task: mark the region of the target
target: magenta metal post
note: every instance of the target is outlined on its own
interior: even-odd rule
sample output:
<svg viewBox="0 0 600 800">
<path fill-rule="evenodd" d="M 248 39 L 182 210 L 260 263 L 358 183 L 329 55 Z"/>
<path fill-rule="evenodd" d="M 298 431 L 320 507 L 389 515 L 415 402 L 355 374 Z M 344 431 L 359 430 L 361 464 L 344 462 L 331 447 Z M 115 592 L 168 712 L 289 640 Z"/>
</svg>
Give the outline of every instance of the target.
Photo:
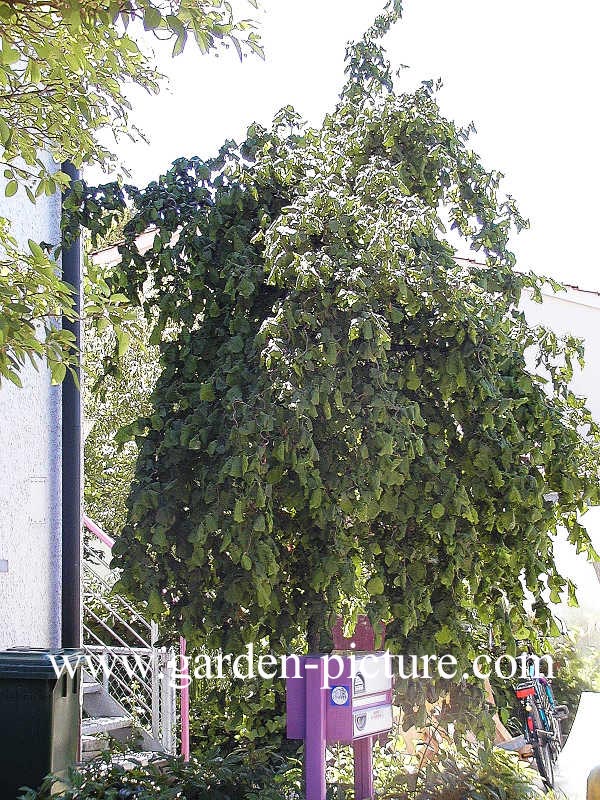
<svg viewBox="0 0 600 800">
<path fill-rule="evenodd" d="M 310 736 L 305 736 L 305 761 L 304 766 L 306 794 L 306 800 L 326 800 L 326 691 L 324 687 L 323 659 L 308 657 L 304 662 L 305 674 L 306 696 L 311 701 L 306 703 L 306 730 L 310 732 Z"/>
<path fill-rule="evenodd" d="M 354 764 L 354 780 L 355 800 L 366 800 L 373 797 L 374 792 L 373 785 L 372 753 L 373 749 L 373 737 L 370 736 L 353 742 Z"/>
<path fill-rule="evenodd" d="M 189 676 L 188 663 L 186 655 L 186 639 L 180 636 L 181 671 L 182 683 L 181 681 L 180 700 L 181 732 L 181 754 L 185 762 L 189 761 L 190 755 L 189 723 L 190 719 L 190 691 L 189 687 L 190 681 Z"/>
</svg>

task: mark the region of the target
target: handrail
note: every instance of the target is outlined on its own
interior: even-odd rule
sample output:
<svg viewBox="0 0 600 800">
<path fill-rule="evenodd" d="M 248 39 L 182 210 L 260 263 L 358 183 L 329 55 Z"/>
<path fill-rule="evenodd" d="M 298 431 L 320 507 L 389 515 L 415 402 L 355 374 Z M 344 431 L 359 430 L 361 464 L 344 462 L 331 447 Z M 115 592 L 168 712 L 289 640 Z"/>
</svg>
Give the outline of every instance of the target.
<svg viewBox="0 0 600 800">
<path fill-rule="evenodd" d="M 110 677 L 113 680 L 124 689 L 127 690 L 131 687 L 127 684 L 113 671 Z M 96 656 L 98 655 L 93 651 L 97 650 L 103 653 L 115 653 L 111 648 L 98 646 L 95 646 L 89 650 Z M 152 714 L 151 708 L 138 695 L 136 698 L 136 703 L 143 707 L 146 712 L 150 715 Z M 94 638 L 98 639 L 88 627 L 87 632 L 91 634 Z"/>
<path fill-rule="evenodd" d="M 151 648 L 150 643 L 146 642 L 117 612 L 117 611 L 110 607 L 108 603 L 99 595 L 93 592 L 89 592 L 92 599 L 99 603 L 108 611 L 110 615 L 118 620 L 128 632 L 132 634 L 145 647 Z M 119 638 L 114 632 L 113 631 L 114 638 Z"/>
<path fill-rule="evenodd" d="M 121 595 L 112 593 L 112 597 L 120 602 L 136 619 L 150 631 L 151 631 L 151 624 L 132 606 Z M 84 567 L 93 577 L 97 581 L 108 590 L 112 592 L 112 586 L 92 569 L 88 564 L 84 563 Z M 84 547 L 84 553 L 88 551 L 88 549 Z"/>
<path fill-rule="evenodd" d="M 181 663 L 180 667 L 181 683 L 180 709 L 181 721 L 181 754 L 184 760 L 188 761 L 190 757 L 190 743 L 189 739 L 190 727 L 190 720 L 189 709 L 190 705 L 189 676 L 186 654 L 186 641 L 184 637 L 180 637 L 180 651 Z M 103 531 L 101 527 L 84 513 L 83 518 L 83 525 L 100 541 L 110 549 L 114 546 L 115 540 Z M 147 621 L 133 609 L 129 609 L 134 613 L 148 625 Z M 119 596 L 125 605 L 129 604 Z M 103 625 L 102 620 L 97 620 Z M 96 616 L 92 611 L 92 616 Z"/>
<path fill-rule="evenodd" d="M 115 540 L 107 534 L 93 521 L 87 515 L 83 514 L 83 522 L 86 528 L 92 533 L 110 549 L 114 546 Z"/>
<path fill-rule="evenodd" d="M 99 643 L 98 645 L 86 645 L 86 649 L 88 650 L 93 654 L 102 651 L 108 651 L 112 654 L 119 655 L 126 654 L 133 654 L 146 655 L 150 653 L 153 648 L 129 647 L 131 646 L 123 647 L 117 645 L 107 644 L 97 637 L 95 637 Z M 89 627 L 84 626 L 89 633 L 93 636 L 96 636 Z"/>
<path fill-rule="evenodd" d="M 86 612 L 91 615 L 95 620 L 99 624 L 114 638 L 124 647 L 128 647 L 128 643 L 124 640 L 111 628 L 89 607 Z M 140 639 L 143 644 L 147 644 L 142 640 Z M 147 649 L 150 649 L 149 645 Z"/>
<path fill-rule="evenodd" d="M 98 646 L 92 646 L 97 647 L 105 648 L 106 646 L 105 644 L 97 635 L 91 628 L 84 623 L 83 625 L 83 629 L 88 635 L 92 637 L 98 642 Z M 87 649 L 90 650 L 90 646 L 88 644 Z M 123 650 L 127 650 L 129 648 L 123 648 Z"/>
</svg>

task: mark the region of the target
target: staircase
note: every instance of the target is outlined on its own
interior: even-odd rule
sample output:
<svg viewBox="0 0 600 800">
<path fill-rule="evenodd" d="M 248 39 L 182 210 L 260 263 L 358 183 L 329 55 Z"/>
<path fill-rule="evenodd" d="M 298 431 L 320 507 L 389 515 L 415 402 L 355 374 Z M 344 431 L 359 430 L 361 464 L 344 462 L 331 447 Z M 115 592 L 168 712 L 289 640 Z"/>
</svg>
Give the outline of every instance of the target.
<svg viewBox="0 0 600 800">
<path fill-rule="evenodd" d="M 138 755 L 150 754 L 165 751 L 164 746 L 146 731 L 136 727 L 135 719 L 122 704 L 115 700 L 101 684 L 86 676 L 83 686 L 83 704 L 84 716 L 82 722 L 82 760 L 87 761 L 96 757 L 109 747 L 110 740 L 114 739 L 126 745 Z"/>
<path fill-rule="evenodd" d="M 151 757 L 157 752 L 176 754 L 178 726 L 177 694 L 174 685 L 174 651 L 157 646 L 158 630 L 156 624 L 149 621 L 124 598 L 112 591 L 116 578 L 110 567 L 110 549 L 113 541 L 90 520 L 83 518 L 90 535 L 84 543 L 83 644 L 86 662 L 83 687 L 82 760 L 90 760 L 106 750 L 112 738 L 135 754 L 136 761 Z M 186 733 L 184 717 L 182 733 Z"/>
</svg>

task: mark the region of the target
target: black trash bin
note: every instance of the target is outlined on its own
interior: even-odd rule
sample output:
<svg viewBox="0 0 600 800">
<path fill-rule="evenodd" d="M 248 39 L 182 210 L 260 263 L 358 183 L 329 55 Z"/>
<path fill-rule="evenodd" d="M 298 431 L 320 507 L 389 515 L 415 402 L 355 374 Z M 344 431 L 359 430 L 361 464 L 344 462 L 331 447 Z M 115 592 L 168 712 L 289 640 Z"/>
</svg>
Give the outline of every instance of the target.
<svg viewBox="0 0 600 800">
<path fill-rule="evenodd" d="M 51 650 L 17 648 L 0 652 L 0 800 L 15 800 L 21 786 L 37 787 L 49 772 L 60 773 L 79 759 L 81 716 L 81 673 L 82 653 L 78 650 Z M 58 670 L 54 666 L 51 656 L 55 659 Z"/>
</svg>

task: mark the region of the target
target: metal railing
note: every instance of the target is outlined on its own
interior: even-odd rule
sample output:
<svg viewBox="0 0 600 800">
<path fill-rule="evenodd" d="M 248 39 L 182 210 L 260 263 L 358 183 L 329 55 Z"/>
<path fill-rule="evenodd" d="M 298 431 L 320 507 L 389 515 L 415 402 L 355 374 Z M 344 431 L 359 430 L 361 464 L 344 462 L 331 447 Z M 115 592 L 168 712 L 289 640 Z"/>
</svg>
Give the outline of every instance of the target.
<svg viewBox="0 0 600 800">
<path fill-rule="evenodd" d="M 103 685 L 109 695 L 120 704 L 132 718 L 134 726 L 140 728 L 168 753 L 175 754 L 179 749 L 185 758 L 189 757 L 189 711 L 187 697 L 181 696 L 180 726 L 177 725 L 177 698 L 174 677 L 171 673 L 174 665 L 174 651 L 158 646 L 158 626 L 149 621 L 123 597 L 113 592 L 116 576 L 110 569 L 110 549 L 114 541 L 88 518 L 84 516 L 84 524 L 100 543 L 96 549 L 91 543 L 84 543 L 83 582 L 83 646 L 93 680 Z M 177 746 L 177 728 L 180 727 L 181 747 Z M 185 654 L 185 643 L 182 639 L 182 650 Z"/>
</svg>

